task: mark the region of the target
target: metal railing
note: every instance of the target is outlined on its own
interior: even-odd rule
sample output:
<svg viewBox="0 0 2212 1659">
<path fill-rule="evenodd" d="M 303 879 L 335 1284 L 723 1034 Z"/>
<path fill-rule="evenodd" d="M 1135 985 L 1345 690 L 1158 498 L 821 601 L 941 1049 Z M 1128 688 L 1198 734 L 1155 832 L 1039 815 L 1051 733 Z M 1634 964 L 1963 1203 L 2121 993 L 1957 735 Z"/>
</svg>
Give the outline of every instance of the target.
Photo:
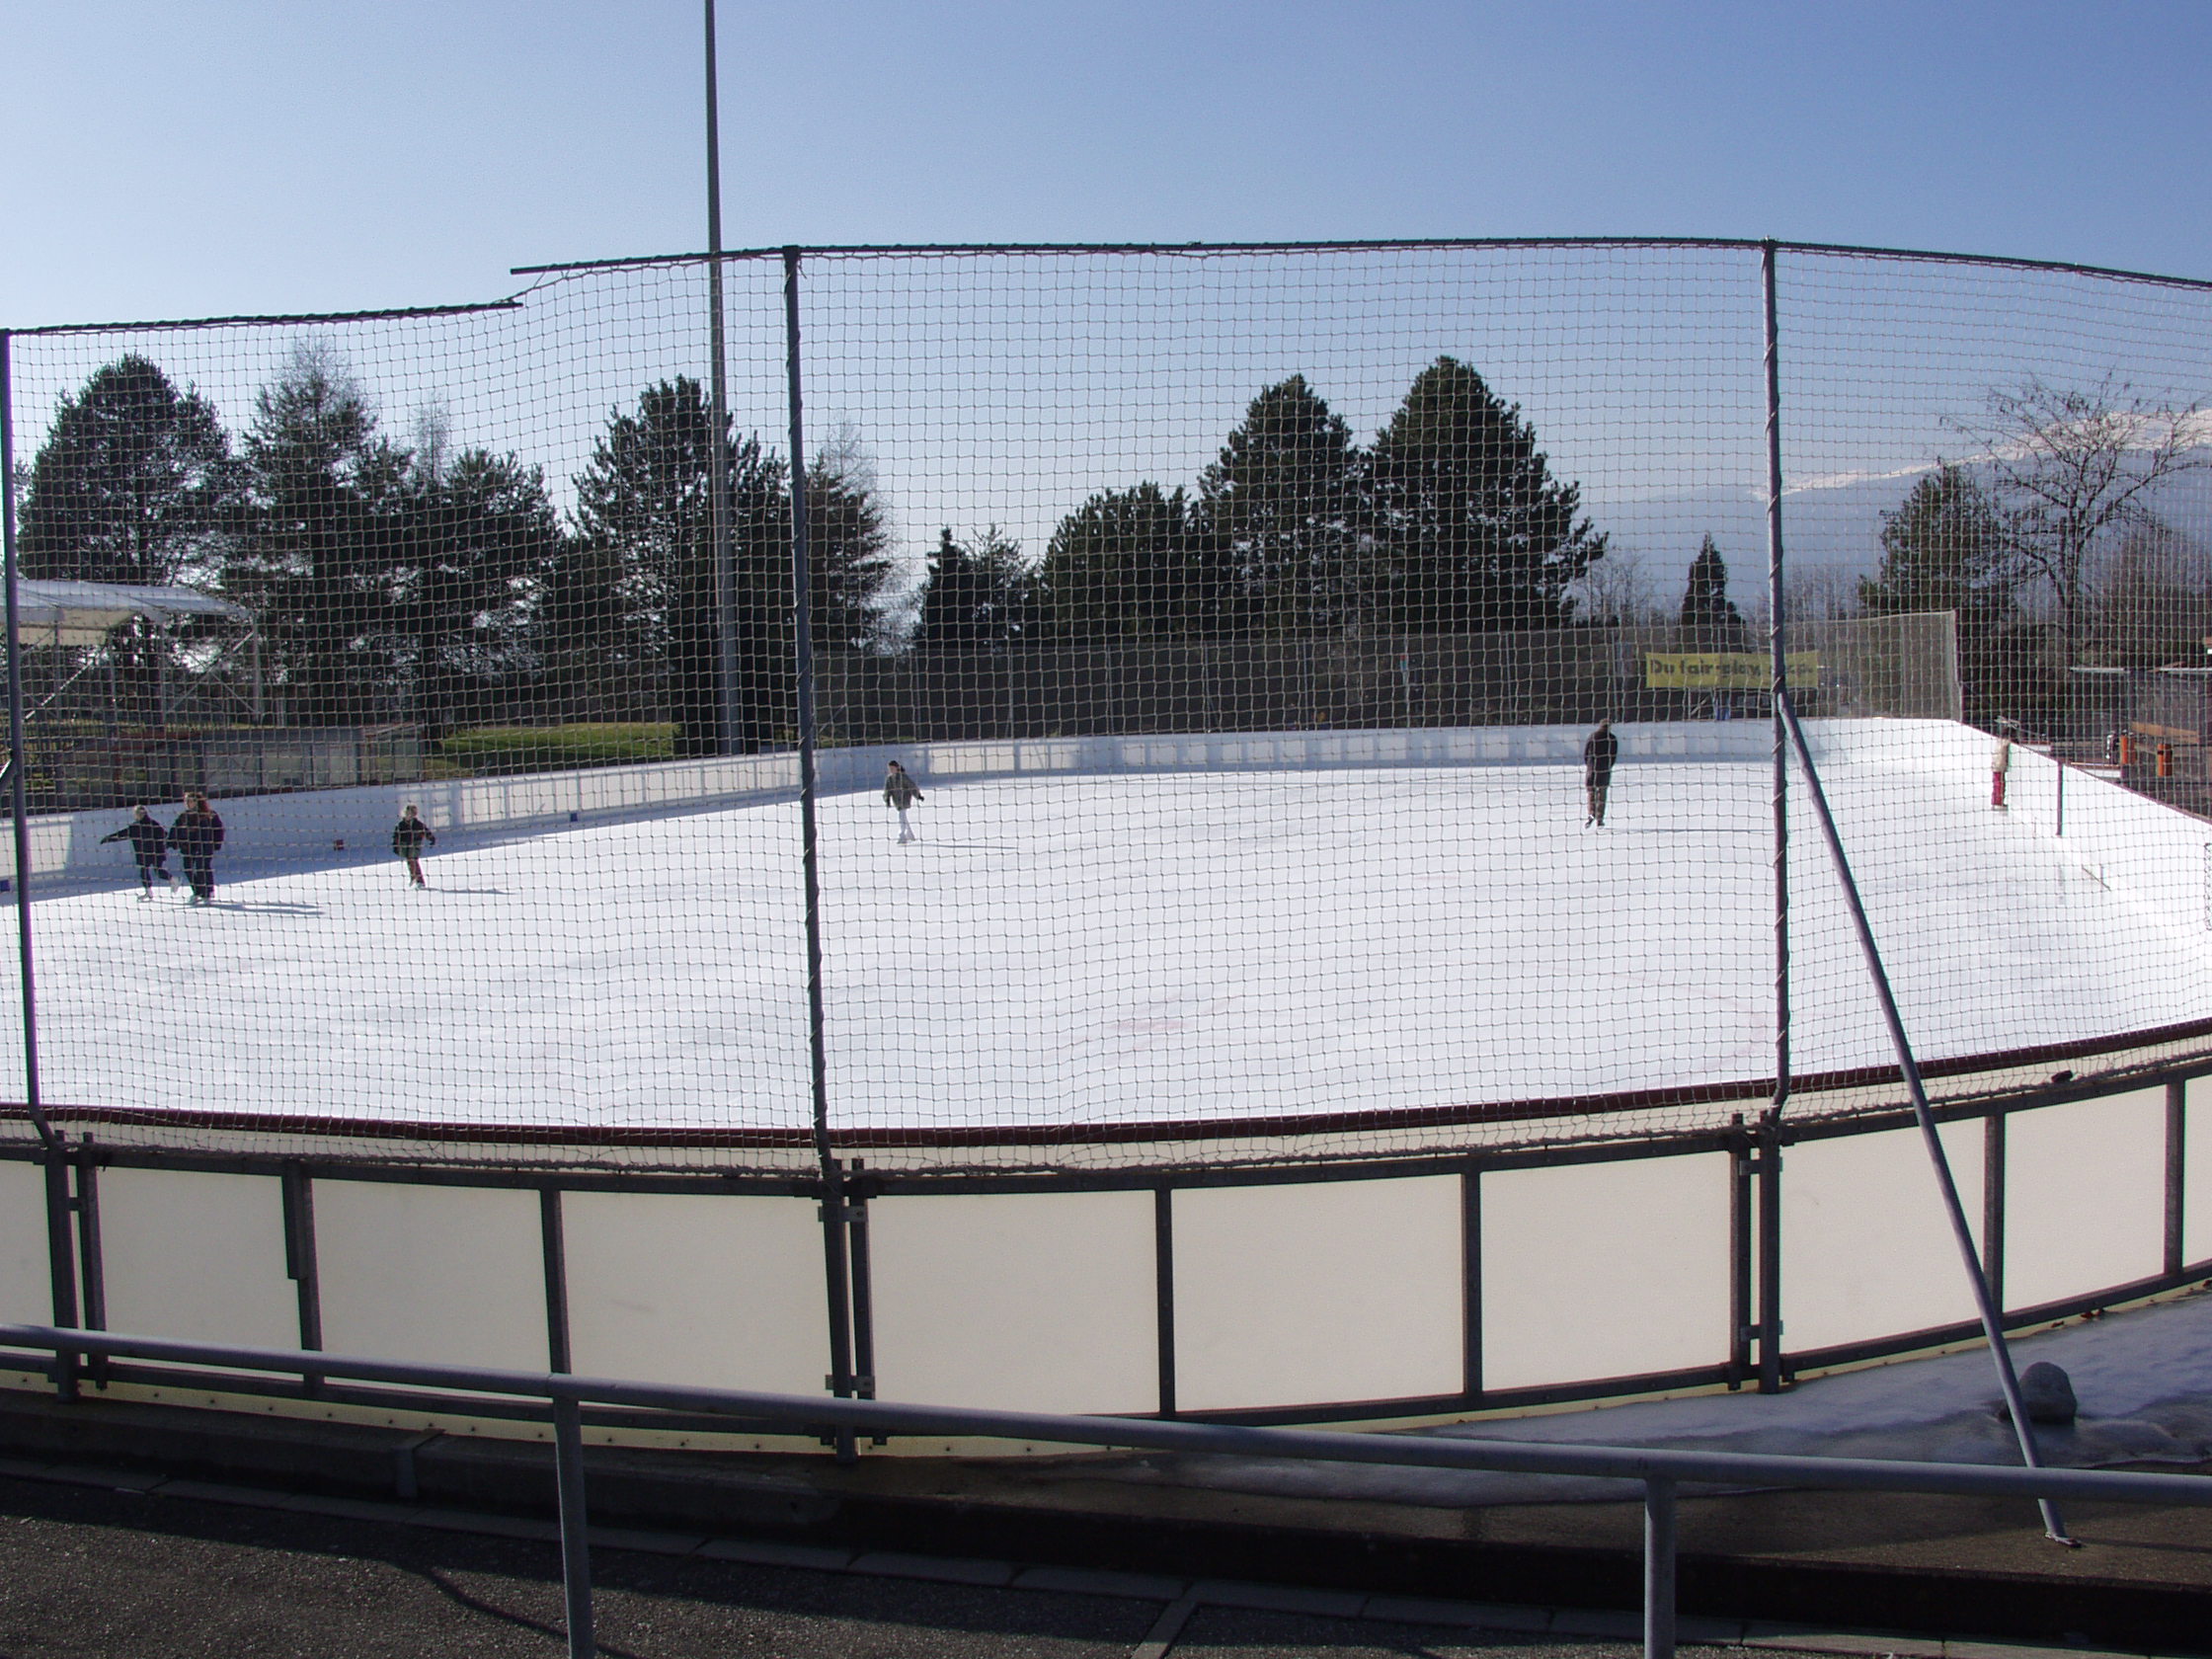
<svg viewBox="0 0 2212 1659">
<path fill-rule="evenodd" d="M 581 1413 L 586 1403 L 791 1424 L 810 1433 L 938 1435 L 1206 1455 L 1631 1479 L 1644 1487 L 1643 1624 L 1646 1659 L 1671 1659 L 1676 1646 L 1676 1504 L 1681 1483 L 1856 1489 L 2048 1500 L 2077 1499 L 2212 1507 L 2212 1480 L 2192 1475 L 1510 1442 L 1384 1433 L 1346 1433 L 967 1408 L 774 1393 L 167 1340 L 93 1330 L 0 1324 L 0 1350 L 32 1350 L 54 1358 L 31 1363 L 59 1380 L 86 1356 L 446 1388 L 547 1401 L 553 1430 L 569 1654 L 576 1659 L 594 1655 Z"/>
</svg>

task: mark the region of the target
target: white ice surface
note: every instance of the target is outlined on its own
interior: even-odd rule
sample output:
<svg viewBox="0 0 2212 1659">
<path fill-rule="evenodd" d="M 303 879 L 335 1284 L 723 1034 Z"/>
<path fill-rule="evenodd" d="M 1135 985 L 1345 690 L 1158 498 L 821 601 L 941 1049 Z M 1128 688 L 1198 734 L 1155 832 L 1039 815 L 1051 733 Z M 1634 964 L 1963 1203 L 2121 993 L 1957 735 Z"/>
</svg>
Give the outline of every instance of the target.
<svg viewBox="0 0 2212 1659">
<path fill-rule="evenodd" d="M 2016 1464 L 2020 1460 L 2013 1430 L 1994 1410 L 2000 1392 L 1989 1352 L 1976 1349 L 1828 1376 L 1772 1396 L 1746 1390 L 1477 1422 L 1425 1432 L 1452 1437 L 1813 1456 Z M 2212 1459 L 2212 1295 L 2200 1294 L 2053 1327 L 2011 1342 L 2018 1370 L 2046 1360 L 2067 1371 L 2082 1413 L 2072 1427 L 2040 1426 L 2036 1431 L 2039 1456 L 2047 1464 L 2200 1463 Z M 1637 1495 L 1630 1481 L 1217 1459 L 1133 1459 L 1114 1472 L 1123 1479 L 1235 1490 L 1444 1505 L 1616 1499 Z M 1958 1271 L 1953 1263 L 1939 1263 L 1930 1271 Z"/>
<path fill-rule="evenodd" d="M 914 815 L 923 839 L 903 847 L 879 799 L 832 797 L 821 805 L 830 1103 L 837 1125 L 1082 1124 L 1392 1109 L 1556 1096 L 1768 1075 L 1773 1052 L 1769 776 L 1756 764 L 1624 765 L 1604 830 L 1584 828 L 1578 769 L 1555 766 L 1094 777 L 936 788 Z M 473 847 L 453 833 L 429 862 L 431 890 L 411 893 L 396 860 L 226 885 L 212 908 L 139 903 L 118 846 L 116 889 L 36 906 L 47 1099 L 64 1104 L 188 1107 L 376 1120 L 631 1126 L 802 1126 L 810 1116 L 797 808 L 766 806 L 595 828 Z M 2036 827 L 1987 809 L 1987 776 L 1898 763 L 1832 766 L 1828 779 L 1917 1042 L 1926 1056 L 2001 1050 L 2188 1020 L 2212 1004 L 2200 918 L 2148 915 L 2084 874 Z M 1889 1059 L 1839 898 L 1800 803 L 1792 849 L 1796 1065 L 1804 1071 Z M 0 1044 L 16 1044 L 14 999 L 0 1016 Z"/>
</svg>

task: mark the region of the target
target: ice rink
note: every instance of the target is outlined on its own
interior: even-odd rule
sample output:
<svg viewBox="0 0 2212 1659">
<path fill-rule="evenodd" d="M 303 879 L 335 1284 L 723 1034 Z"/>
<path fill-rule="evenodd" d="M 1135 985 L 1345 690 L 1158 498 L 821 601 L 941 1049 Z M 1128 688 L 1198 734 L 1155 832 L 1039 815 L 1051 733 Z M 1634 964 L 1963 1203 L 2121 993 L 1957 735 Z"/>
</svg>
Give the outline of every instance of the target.
<svg viewBox="0 0 2212 1659">
<path fill-rule="evenodd" d="M 833 1124 L 946 1129 L 1278 1117 L 1536 1099 L 1765 1076 L 1774 1069 L 1770 773 L 1755 763 L 1623 765 L 1605 828 L 1585 829 L 1579 772 L 1568 765 L 1100 776 L 932 787 L 908 846 L 878 797 L 846 794 L 821 803 L 830 1104 Z M 776 805 L 580 829 L 477 845 L 450 830 L 429 861 L 430 890 L 410 892 L 397 860 L 224 885 L 212 908 L 140 902 L 119 846 L 113 890 L 37 904 L 41 1054 L 48 1102 L 394 1121 L 621 1127 L 802 1127 L 810 1119 L 798 808 Z M 1987 775 L 1898 762 L 1837 765 L 1827 777 L 1916 1040 L 1925 1056 L 1987 1053 L 2200 1018 L 2209 1004 L 2203 917 L 2153 915 L 2110 890 L 2038 825 L 1988 809 Z M 1806 1072 L 1890 1060 L 1828 863 L 1800 798 L 1792 841 L 1796 1066 Z M 20 1011 L 9 997 L 0 1040 L 15 1045 Z"/>
</svg>

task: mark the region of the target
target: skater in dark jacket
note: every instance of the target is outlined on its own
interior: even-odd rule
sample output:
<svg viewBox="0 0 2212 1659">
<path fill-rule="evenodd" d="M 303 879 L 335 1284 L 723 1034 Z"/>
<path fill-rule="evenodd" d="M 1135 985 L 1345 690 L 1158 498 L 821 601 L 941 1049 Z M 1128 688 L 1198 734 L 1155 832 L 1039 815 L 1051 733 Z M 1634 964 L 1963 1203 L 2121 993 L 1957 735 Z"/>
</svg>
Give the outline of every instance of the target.
<svg viewBox="0 0 2212 1659">
<path fill-rule="evenodd" d="M 1602 720 L 1586 742 L 1583 752 L 1588 816 L 1585 827 L 1603 827 L 1612 773 L 1619 754 L 1619 740 L 1612 730 L 1611 720 Z"/>
<path fill-rule="evenodd" d="M 910 808 L 925 798 L 899 761 L 889 761 L 883 792 L 885 803 L 897 811 L 900 829 L 899 842 L 904 845 L 916 839 L 908 816 Z"/>
<path fill-rule="evenodd" d="M 141 901 L 150 901 L 154 878 L 169 882 L 174 879 L 166 866 L 168 832 L 152 816 L 148 808 L 139 805 L 134 811 L 134 819 L 123 828 L 102 838 L 102 844 L 127 839 L 130 843 L 142 889 Z"/>
<path fill-rule="evenodd" d="M 201 906 L 210 902 L 215 891 L 211 860 L 224 843 L 224 823 L 211 807 L 205 793 L 194 792 L 187 795 L 187 810 L 175 820 L 168 832 L 168 844 L 179 852 L 194 897 L 189 903 Z"/>
<path fill-rule="evenodd" d="M 413 888 L 427 888 L 427 883 L 419 861 L 425 844 L 435 844 L 436 834 L 420 819 L 418 806 L 411 804 L 404 807 L 401 816 L 392 832 L 391 843 L 394 854 L 405 860 Z"/>
</svg>

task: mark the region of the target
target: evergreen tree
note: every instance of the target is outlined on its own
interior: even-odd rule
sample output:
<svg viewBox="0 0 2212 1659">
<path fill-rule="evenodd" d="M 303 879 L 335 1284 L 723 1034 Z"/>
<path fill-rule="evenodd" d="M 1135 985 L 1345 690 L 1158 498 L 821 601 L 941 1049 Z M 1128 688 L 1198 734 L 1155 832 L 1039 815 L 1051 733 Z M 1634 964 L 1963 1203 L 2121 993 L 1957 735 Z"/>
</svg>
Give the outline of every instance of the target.
<svg viewBox="0 0 2212 1659">
<path fill-rule="evenodd" d="M 97 370 L 77 395 L 62 400 L 47 438 L 29 471 L 18 543 L 22 574 L 28 577 L 162 586 L 209 570 L 217 560 L 241 482 L 229 439 L 211 404 L 196 391 L 180 392 L 155 362 L 133 353 Z"/>
<path fill-rule="evenodd" d="M 2024 577 L 2007 518 L 1983 485 L 1959 466 L 1945 463 L 1919 480 L 1896 511 L 1884 514 L 1879 539 L 1881 562 L 1876 575 L 1858 582 L 1859 609 L 1869 615 L 1948 610 L 1954 614 L 1962 693 L 1968 719 L 1988 723 L 2006 716 L 2042 727 L 2048 720 L 2053 688 L 2045 660 L 2051 643 L 2042 628 L 2022 625 L 2015 601 Z"/>
<path fill-rule="evenodd" d="M 557 573 L 549 608 L 561 662 L 591 674 L 574 689 L 595 703 L 634 697 L 666 709 L 676 722 L 679 754 L 716 753 L 720 744 L 721 624 L 710 496 L 714 419 L 698 382 L 681 375 L 641 392 L 635 412 L 615 411 L 577 486 L 578 543 Z M 763 748 L 789 720 L 792 689 L 791 504 L 785 464 L 751 436 L 737 440 L 726 424 L 721 434 L 730 481 L 729 534 L 736 600 L 730 624 L 739 677 L 733 700 L 740 750 Z M 812 637 L 817 648 L 854 649 L 874 645 L 880 628 L 879 598 L 891 576 L 886 518 L 871 480 L 848 445 L 817 460 L 808 473 Z"/>
<path fill-rule="evenodd" d="M 389 602 L 390 627 L 413 684 L 414 706 L 425 737 L 435 741 L 466 715 L 472 692 L 492 692 L 520 678 L 534 665 L 529 635 L 532 602 L 561 563 L 566 543 L 539 469 L 473 447 L 434 470 L 418 454 L 413 492 L 416 521 L 400 546 Z"/>
<path fill-rule="evenodd" d="M 1367 473 L 1369 507 L 1387 624 L 1403 632 L 1483 631 L 1555 627 L 1571 621 L 1574 603 L 1568 589 L 1605 550 L 1605 539 L 1580 513 L 1579 486 L 1554 479 L 1530 423 L 1488 388 L 1475 369 L 1442 356 L 1416 377 L 1403 402 L 1369 450 Z"/>
<path fill-rule="evenodd" d="M 1021 641 L 1027 633 L 1033 578 L 1021 555 L 1020 544 L 991 526 L 970 544 L 956 541 L 949 528 L 942 529 L 939 544 L 930 557 L 912 644 L 917 651 L 933 653 L 998 651 Z"/>
<path fill-rule="evenodd" d="M 1880 568 L 1874 576 L 1859 581 L 1858 595 L 1861 611 L 1874 615 L 1945 610 L 1955 612 L 1961 639 L 1989 633 L 2003 623 L 2012 611 L 2017 583 L 2007 527 L 1987 493 L 1960 467 L 1946 462 L 1919 480 L 1898 509 L 1882 515 Z"/>
<path fill-rule="evenodd" d="M 1742 647 L 1746 631 L 1742 615 L 1728 595 L 1729 577 L 1726 565 L 1712 537 L 1707 534 L 1691 566 L 1678 618 L 1681 627 L 1697 635 L 1710 650 L 1733 650 Z"/>
<path fill-rule="evenodd" d="M 1354 619 L 1359 611 L 1358 570 L 1361 459 L 1346 425 L 1299 374 L 1261 391 L 1199 481 L 1195 520 L 1212 558 L 1224 566 L 1231 586 L 1224 620 L 1228 632 L 1253 636 L 1300 637 L 1339 629 Z"/>
<path fill-rule="evenodd" d="M 343 367 L 324 355 L 304 348 L 259 395 L 243 448 L 248 483 L 239 533 L 223 564 L 223 587 L 257 616 L 270 677 L 280 689 L 293 720 L 309 724 L 356 722 L 385 713 L 380 692 L 388 687 L 390 660 L 375 648 L 391 622 L 386 607 L 394 564 L 411 515 L 407 492 L 407 452 L 377 437 L 375 414 Z"/>
<path fill-rule="evenodd" d="M 1219 629 L 1227 588 L 1226 573 L 1212 541 L 1194 520 L 1193 505 L 1180 487 L 1170 492 L 1149 481 L 1130 489 L 1099 492 L 1060 522 L 1036 574 L 1040 627 L 1059 639 L 1077 644 L 1142 638 L 1162 639 L 1210 636 Z"/>
<path fill-rule="evenodd" d="M 562 572 L 556 602 L 566 661 L 593 658 L 597 689 L 629 717 L 663 711 L 676 723 L 675 751 L 681 755 L 711 755 L 721 749 L 720 661 L 711 495 L 712 443 L 722 442 L 734 501 L 780 495 L 780 479 L 763 480 L 776 466 L 755 439 L 735 443 L 726 425 L 720 434 L 698 381 L 681 376 L 644 389 L 633 412 L 615 411 L 576 484 L 579 548 Z M 760 610 L 758 589 L 771 580 L 759 557 L 762 525 L 731 523 L 731 546 L 741 569 L 740 662 L 748 666 L 766 654 L 767 642 L 748 636 L 774 625 Z M 603 592 L 591 592 L 587 580 L 603 584 Z"/>
<path fill-rule="evenodd" d="M 808 470 L 810 604 L 813 642 L 818 650 L 874 652 L 885 648 L 883 602 L 894 574 L 889 520 L 870 465 L 848 434 L 834 438 L 818 451 Z M 781 550 L 783 592 L 788 591 L 789 504 L 784 502 Z"/>
</svg>

